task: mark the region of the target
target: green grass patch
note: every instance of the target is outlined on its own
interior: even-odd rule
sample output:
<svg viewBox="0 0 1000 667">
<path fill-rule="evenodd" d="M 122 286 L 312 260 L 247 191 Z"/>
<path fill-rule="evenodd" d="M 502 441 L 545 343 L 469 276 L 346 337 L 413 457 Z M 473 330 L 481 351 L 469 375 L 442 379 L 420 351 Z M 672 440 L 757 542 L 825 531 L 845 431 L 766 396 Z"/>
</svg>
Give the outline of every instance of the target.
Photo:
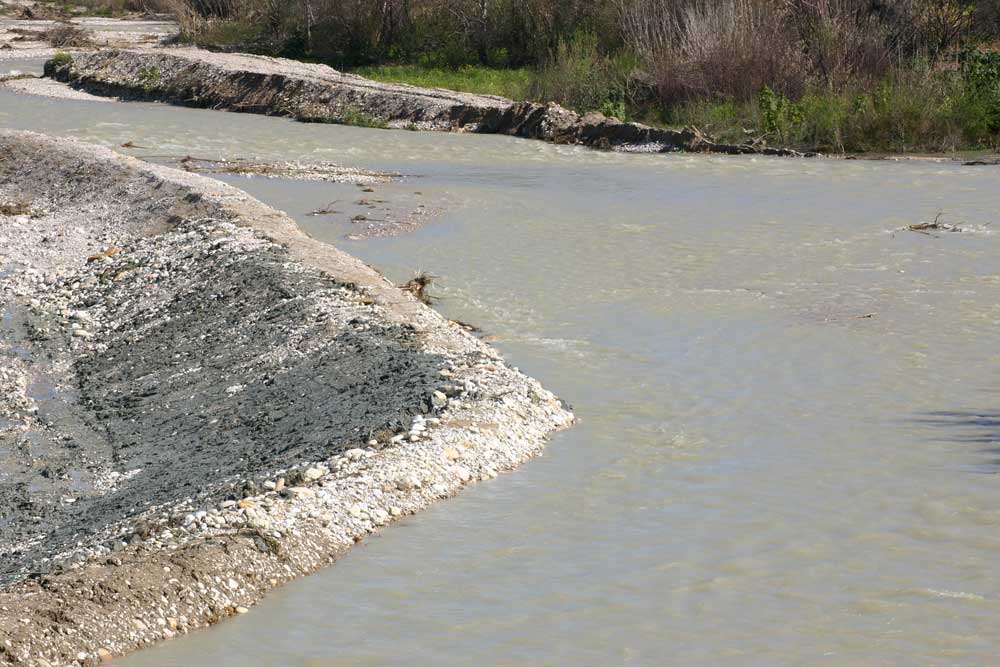
<svg viewBox="0 0 1000 667">
<path fill-rule="evenodd" d="M 56 67 L 60 67 L 72 64 L 73 60 L 73 56 L 65 51 L 57 51 L 49 61 Z"/>
<path fill-rule="evenodd" d="M 386 120 L 363 112 L 354 108 L 347 108 L 338 121 L 342 124 L 366 128 L 385 129 L 389 128 Z"/>
<path fill-rule="evenodd" d="M 230 20 L 214 20 L 201 23 L 195 32 L 183 35 L 183 40 L 205 49 L 229 51 L 238 49 L 247 50 L 253 50 L 249 47 L 261 39 L 262 29 L 259 25 L 248 21 Z"/>
<path fill-rule="evenodd" d="M 338 117 L 331 117 L 326 115 L 306 116 L 298 116 L 297 120 L 304 122 L 324 124 L 337 124 L 368 128 L 381 129 L 389 129 L 389 124 L 385 119 L 365 113 L 353 107 L 347 107 Z"/>
<path fill-rule="evenodd" d="M 396 83 L 404 83 L 420 87 L 441 88 L 471 93 L 495 95 L 517 100 L 527 99 L 535 76 L 533 71 L 525 68 L 509 69 L 467 65 L 456 68 L 431 67 L 420 65 L 380 65 L 357 68 L 352 72 L 377 81 Z"/>
</svg>

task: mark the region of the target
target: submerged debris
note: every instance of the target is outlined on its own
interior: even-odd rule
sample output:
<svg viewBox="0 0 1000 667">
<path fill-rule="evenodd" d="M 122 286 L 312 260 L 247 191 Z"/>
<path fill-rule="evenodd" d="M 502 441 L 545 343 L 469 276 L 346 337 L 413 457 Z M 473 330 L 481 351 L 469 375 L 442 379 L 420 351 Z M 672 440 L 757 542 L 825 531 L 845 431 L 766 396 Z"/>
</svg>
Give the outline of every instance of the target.
<svg viewBox="0 0 1000 667">
<path fill-rule="evenodd" d="M 307 213 L 306 215 L 311 216 L 332 215 L 340 212 L 333 208 L 333 205 L 337 203 L 338 199 L 330 202 L 324 206 L 320 208 Z"/>
<path fill-rule="evenodd" d="M 943 214 L 938 212 L 933 222 L 925 222 L 909 225 L 895 231 L 911 231 L 937 237 L 935 234 L 931 234 L 932 231 L 953 232 L 962 232 L 967 230 L 959 226 L 939 221 Z"/>
<path fill-rule="evenodd" d="M 437 277 L 424 273 L 417 273 L 419 274 L 399 288 L 412 294 L 423 303 L 427 305 L 432 305 L 435 299 L 427 290 Z"/>
</svg>

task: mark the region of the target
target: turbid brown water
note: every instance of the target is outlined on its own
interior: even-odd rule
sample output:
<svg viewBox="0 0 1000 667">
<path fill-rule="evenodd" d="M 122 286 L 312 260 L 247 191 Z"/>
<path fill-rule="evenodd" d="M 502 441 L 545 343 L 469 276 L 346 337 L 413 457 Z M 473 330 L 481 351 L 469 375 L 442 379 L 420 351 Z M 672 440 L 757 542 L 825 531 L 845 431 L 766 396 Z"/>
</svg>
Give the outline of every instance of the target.
<svg viewBox="0 0 1000 667">
<path fill-rule="evenodd" d="M 496 137 L 440 135 L 296 124 L 281 119 L 164 107 L 39 100 L 0 92 L 0 123 L 115 145 L 131 140 L 154 153 L 326 160 L 412 175 L 373 193 L 390 201 L 442 204 L 444 213 L 421 231 L 396 238 L 352 242 L 349 216 L 305 216 L 328 202 L 363 197 L 356 186 L 231 178 L 260 199 L 293 213 L 309 233 L 334 242 L 402 281 L 419 268 L 439 276 L 439 309 L 480 326 L 513 361 L 573 404 L 582 424 L 555 439 L 544 458 L 391 529 L 329 570 L 283 589 L 238 621 L 136 655 L 121 665 L 662 665 L 991 665 L 999 649 L 1000 583 L 997 579 L 1000 407 L 996 375 L 1000 356 L 1000 201 L 996 170 L 937 164 L 618 155 Z M 940 211 L 967 232 L 927 234 L 896 229 L 931 219 Z"/>
</svg>

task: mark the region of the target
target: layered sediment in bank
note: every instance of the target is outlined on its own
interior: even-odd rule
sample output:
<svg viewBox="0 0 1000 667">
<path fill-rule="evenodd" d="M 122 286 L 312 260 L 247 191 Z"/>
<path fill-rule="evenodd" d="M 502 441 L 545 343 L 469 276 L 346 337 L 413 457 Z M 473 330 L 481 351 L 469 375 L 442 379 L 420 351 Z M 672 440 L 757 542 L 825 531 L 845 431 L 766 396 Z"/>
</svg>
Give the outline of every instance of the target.
<svg viewBox="0 0 1000 667">
<path fill-rule="evenodd" d="M 26 133 L 0 132 L 0 356 L 0 506 L 0 664 L 54 665 L 92 664 L 244 611 L 268 589 L 327 564 L 364 535 L 478 480 L 488 479 L 536 454 L 552 431 L 569 425 L 573 417 L 551 393 L 504 363 L 493 350 L 348 255 L 303 235 L 289 218 L 221 182 L 132 159 L 101 148 Z"/>
<path fill-rule="evenodd" d="M 681 151 L 799 155 L 795 151 L 752 146 L 719 144 L 694 129 L 675 130 L 655 128 L 636 123 L 625 123 L 596 112 L 581 116 L 558 105 L 514 101 L 500 97 L 377 82 L 320 65 L 263 56 L 215 53 L 192 48 L 105 50 L 48 63 L 45 74 L 92 93 L 137 99 L 165 101 L 184 105 L 290 117 L 304 121 L 375 125 L 414 129 L 492 133 L 631 152 L 668 152 Z"/>
</svg>

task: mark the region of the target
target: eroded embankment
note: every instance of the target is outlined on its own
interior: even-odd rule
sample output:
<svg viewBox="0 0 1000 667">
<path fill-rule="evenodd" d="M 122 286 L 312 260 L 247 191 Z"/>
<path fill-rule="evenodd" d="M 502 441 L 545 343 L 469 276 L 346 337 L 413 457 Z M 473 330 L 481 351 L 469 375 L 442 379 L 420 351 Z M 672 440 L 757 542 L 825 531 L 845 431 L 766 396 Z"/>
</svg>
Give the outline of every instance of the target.
<svg viewBox="0 0 1000 667">
<path fill-rule="evenodd" d="M 108 150 L 28 133 L 0 132 L 0 293 L 3 312 L 0 346 L 0 664 L 91 664 L 244 611 L 268 589 L 325 565 L 362 536 L 476 480 L 488 479 L 537 453 L 548 435 L 573 419 L 553 395 L 503 362 L 487 345 L 393 286 L 356 259 L 304 236 L 289 218 L 225 184 L 118 155 Z"/>
<path fill-rule="evenodd" d="M 415 129 L 495 133 L 554 142 L 633 152 L 660 152 L 683 151 L 800 155 L 792 150 L 715 143 L 696 130 L 658 129 L 636 123 L 624 123 L 596 112 L 581 116 L 556 104 L 517 102 L 498 97 L 377 82 L 319 65 L 254 55 L 214 53 L 191 48 L 106 50 L 47 64 L 46 75 L 93 93 L 135 99 L 157 100 L 186 105 L 290 117 L 305 121 L 347 123 L 384 123 L 389 126 Z"/>
</svg>

